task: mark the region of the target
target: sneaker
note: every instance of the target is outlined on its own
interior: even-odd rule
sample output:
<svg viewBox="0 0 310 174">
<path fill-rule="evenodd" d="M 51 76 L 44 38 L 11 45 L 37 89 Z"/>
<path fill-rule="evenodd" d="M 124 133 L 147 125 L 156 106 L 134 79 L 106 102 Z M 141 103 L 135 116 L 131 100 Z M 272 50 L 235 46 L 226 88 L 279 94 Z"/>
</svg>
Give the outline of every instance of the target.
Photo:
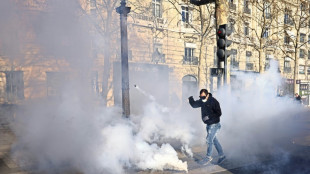
<svg viewBox="0 0 310 174">
<path fill-rule="evenodd" d="M 207 165 L 211 162 L 213 158 L 211 157 L 207 157 L 203 158 L 200 162 L 201 165 Z"/>
<path fill-rule="evenodd" d="M 226 158 L 226 156 L 221 156 L 218 160 L 218 162 L 216 163 L 221 164 Z"/>
</svg>

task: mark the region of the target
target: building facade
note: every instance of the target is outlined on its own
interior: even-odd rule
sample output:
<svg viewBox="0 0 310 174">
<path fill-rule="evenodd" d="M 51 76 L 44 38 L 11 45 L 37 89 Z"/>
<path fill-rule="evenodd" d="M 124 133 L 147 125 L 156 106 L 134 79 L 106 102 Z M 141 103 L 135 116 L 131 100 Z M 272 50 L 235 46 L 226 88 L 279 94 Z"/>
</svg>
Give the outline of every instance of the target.
<svg viewBox="0 0 310 174">
<path fill-rule="evenodd" d="M 80 0 L 77 17 L 87 20 L 86 35 L 82 41 L 74 40 L 74 34 L 82 35 L 78 33 L 61 33 L 61 37 L 55 39 L 46 37 L 58 43 L 56 39 L 60 40 L 61 47 L 56 47 L 57 51 L 65 54 L 56 55 L 43 50 L 42 43 L 37 41 L 43 33 L 37 31 L 36 20 L 41 21 L 40 16 L 52 10 L 46 0 L 36 1 L 29 0 L 25 1 L 12 1 L 25 11 L 24 15 L 18 16 L 18 20 L 25 29 L 21 36 L 23 45 L 20 44 L 20 56 L 5 52 L 9 48 L 4 44 L 0 44 L 1 56 L 1 64 L 0 85 L 1 103 L 13 103 L 27 99 L 56 95 L 61 87 L 61 81 L 69 77 L 70 72 L 77 72 L 77 69 L 85 68 L 75 62 L 77 57 L 83 65 L 87 64 L 83 58 L 92 63 L 87 67 L 85 81 L 98 96 L 106 99 L 108 105 L 120 104 L 120 53 L 119 16 L 114 10 L 119 5 L 119 1 L 89 0 Z M 160 98 L 162 94 L 169 97 L 158 99 L 164 102 L 178 101 L 179 103 L 186 102 L 187 97 L 196 94 L 199 88 L 206 88 L 216 92 L 218 88 L 218 78 L 211 75 L 211 68 L 216 68 L 218 64 L 216 54 L 216 31 L 214 13 L 214 4 L 195 6 L 184 0 L 128 0 L 126 4 L 132 8 L 128 16 L 128 35 L 129 57 L 131 87 L 137 85 Z M 239 83 L 234 81 L 237 72 L 252 72 L 263 73 L 269 68 L 271 59 L 277 60 L 279 64 L 279 72 L 284 78 L 283 84 L 279 89 L 281 95 L 299 93 L 304 97 L 305 103 L 309 101 L 310 53 L 310 33 L 309 2 L 299 0 L 287 1 L 229 0 L 229 7 L 228 27 L 234 31 L 230 38 L 234 43 L 229 47 L 233 52 L 228 58 L 228 67 L 227 80 L 228 84 Z M 78 54 L 74 52 L 66 55 L 66 50 L 79 50 Z M 161 88 L 154 90 L 154 86 L 160 83 Z M 131 93 L 138 95 L 135 90 L 131 88 Z M 75 3 L 67 4 L 69 9 Z M 63 24 L 52 21 L 57 26 Z M 74 43 L 84 43 L 77 47 Z M 3 43 L 9 40 L 1 39 Z M 59 7 L 59 3 L 54 5 Z"/>
</svg>

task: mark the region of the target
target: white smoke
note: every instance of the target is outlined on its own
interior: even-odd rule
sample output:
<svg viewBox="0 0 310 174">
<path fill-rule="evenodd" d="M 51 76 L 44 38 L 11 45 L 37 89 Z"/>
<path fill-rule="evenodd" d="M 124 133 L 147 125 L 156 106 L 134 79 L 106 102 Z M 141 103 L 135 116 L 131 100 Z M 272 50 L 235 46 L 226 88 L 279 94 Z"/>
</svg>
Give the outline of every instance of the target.
<svg viewBox="0 0 310 174">
<path fill-rule="evenodd" d="M 18 140 L 13 149 L 13 156 L 18 157 L 19 163 L 32 160 L 34 167 L 30 170 L 46 170 L 54 172 L 57 170 L 64 170 L 68 168 L 72 168 L 87 173 L 99 173 L 103 171 L 110 173 L 124 173 L 124 167 L 129 167 L 141 169 L 148 169 L 159 170 L 170 169 L 187 171 L 187 163 L 178 159 L 177 153 L 170 144 L 163 144 L 159 146 L 155 143 L 147 142 L 136 129 L 137 125 L 126 119 L 122 119 L 116 110 L 99 110 L 95 112 L 89 108 L 85 109 L 84 102 L 77 100 L 73 101 L 71 100 L 57 104 L 48 102 L 49 106 L 41 102 L 25 108 L 26 112 L 20 113 L 12 126 L 16 133 Z M 39 108 L 44 106 L 44 110 Z M 156 135 L 156 132 L 151 133 Z M 151 131 L 157 131 L 152 129 Z"/>
<path fill-rule="evenodd" d="M 223 116 L 221 117 L 222 121 L 222 129 L 219 138 L 222 143 L 227 154 L 233 158 L 242 158 L 246 155 L 253 159 L 259 154 L 273 153 L 275 151 L 283 151 L 275 149 L 282 149 L 285 144 L 290 144 L 295 133 L 302 129 L 299 125 L 295 118 L 297 117 L 301 117 L 304 111 L 303 107 L 291 98 L 287 96 L 281 97 L 277 96 L 277 91 L 281 83 L 282 79 L 281 75 L 278 71 L 278 62 L 272 60 L 270 69 L 263 74 L 253 74 L 239 73 L 237 76 L 238 83 L 243 84 L 236 89 L 224 88 L 215 94 L 216 98 L 220 101 L 222 108 Z"/>
<path fill-rule="evenodd" d="M 120 109 L 116 107 L 106 108 L 99 106 L 87 91 L 85 79 L 78 79 L 73 82 L 66 82 L 65 88 L 61 89 L 61 98 L 55 99 L 30 100 L 20 107 L 12 124 L 12 128 L 17 136 L 17 140 L 12 150 L 12 155 L 20 164 L 27 167 L 31 170 L 35 170 L 53 173 L 62 173 L 66 170 L 75 170 L 87 173 L 125 173 L 127 169 L 142 169 L 161 170 L 170 169 L 187 171 L 187 162 L 179 159 L 177 151 L 181 150 L 193 157 L 192 147 L 205 141 L 205 129 L 200 117 L 200 109 L 192 109 L 186 104 L 180 108 L 170 108 L 156 101 L 156 96 L 141 89 L 137 88 L 149 101 L 139 106 L 132 102 L 132 106 L 144 112 L 138 115 L 132 115 L 130 120 L 122 118 Z M 248 154 L 256 154 L 269 151 L 275 148 L 280 148 L 279 142 L 290 139 L 298 129 L 291 129 L 297 125 L 292 116 L 298 116 L 301 107 L 290 98 L 284 97 L 276 97 L 276 90 L 282 78 L 277 71 L 277 65 L 273 65 L 269 71 L 261 75 L 239 73 L 237 77 L 239 88 L 233 90 L 228 86 L 218 91 L 214 96 L 220 102 L 223 114 L 221 117 L 222 129 L 219 133 L 219 139 L 227 156 L 231 158 L 239 159 Z M 52 2 L 52 13 L 38 16 L 33 22 L 38 44 L 42 46 L 44 54 L 66 59 L 68 63 L 73 65 L 72 69 L 86 74 L 92 65 L 92 61 L 89 57 L 90 47 L 89 25 L 76 16 L 77 5 L 76 1 L 59 1 Z M 9 10 L 13 4 L 8 0 L 2 2 L 0 19 L 5 27 L 5 32 L 0 32 L 0 36 L 3 41 L 1 55 L 20 57 L 14 54 L 20 52 L 21 45 L 11 38 L 17 30 L 22 37 L 28 32 L 19 26 L 20 19 Z M 160 89 L 161 81 L 154 81 L 151 86 L 155 89 Z M 198 96 L 195 91 L 191 91 L 193 96 Z M 283 151 L 281 148 L 275 151 Z"/>
<path fill-rule="evenodd" d="M 116 108 L 112 109 L 102 108 L 95 105 L 82 88 L 66 91 L 61 99 L 33 102 L 21 108 L 12 126 L 17 136 L 17 141 L 12 152 L 21 164 L 26 161 L 31 161 L 33 165 L 31 170 L 39 170 L 55 172 L 69 169 L 73 169 L 87 173 L 125 173 L 127 168 L 161 170 L 170 169 L 187 171 L 187 162 L 179 160 L 177 150 L 184 151 L 192 157 L 191 147 L 204 140 L 205 130 L 202 126 L 199 110 L 180 111 L 175 109 L 162 106 L 154 99 L 140 107 L 144 112 L 140 115 L 132 115 L 130 120 L 122 118 L 120 109 Z M 276 89 L 282 76 L 276 71 L 270 71 L 262 75 L 255 75 L 239 74 L 239 78 L 246 82 L 243 87 L 233 91 L 228 88 L 223 89 L 214 94 L 221 104 L 223 114 L 221 117 L 222 129 L 219 133 L 219 139 L 228 157 L 233 158 L 243 158 L 251 153 L 253 160 L 256 154 L 268 152 L 276 147 L 281 150 L 279 142 L 288 138 L 292 132 L 291 128 L 295 125 L 291 118 L 301 109 L 291 98 L 276 97 Z M 277 69 L 276 65 L 271 68 Z M 174 143 L 179 141 L 179 145 Z M 197 113 L 191 111 L 198 111 Z"/>
</svg>

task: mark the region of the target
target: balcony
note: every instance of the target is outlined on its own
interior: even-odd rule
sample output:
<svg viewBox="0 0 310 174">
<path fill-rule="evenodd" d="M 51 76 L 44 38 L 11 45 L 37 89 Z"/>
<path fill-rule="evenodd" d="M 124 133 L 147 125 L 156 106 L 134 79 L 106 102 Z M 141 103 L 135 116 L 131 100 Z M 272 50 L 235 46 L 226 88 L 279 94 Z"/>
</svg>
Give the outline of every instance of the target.
<svg viewBox="0 0 310 174">
<path fill-rule="evenodd" d="M 229 8 L 232 10 L 236 11 L 236 4 L 230 3 L 229 4 Z"/>
<path fill-rule="evenodd" d="M 142 20 L 150 22 L 156 22 L 160 24 L 164 24 L 165 20 L 162 18 L 157 17 L 153 16 L 147 16 L 143 14 L 140 14 L 134 13 L 132 14 L 133 18 Z"/>
<path fill-rule="evenodd" d="M 244 11 L 244 13 L 249 14 L 251 14 L 251 9 L 250 8 L 246 8 L 245 6 Z"/>
<path fill-rule="evenodd" d="M 246 63 L 246 70 L 254 70 L 254 64 L 252 63 Z"/>
<path fill-rule="evenodd" d="M 284 67 L 284 73 L 291 73 L 292 69 L 291 67 Z"/>
<path fill-rule="evenodd" d="M 198 57 L 191 57 L 183 56 L 183 64 L 188 65 L 198 65 Z"/>
</svg>

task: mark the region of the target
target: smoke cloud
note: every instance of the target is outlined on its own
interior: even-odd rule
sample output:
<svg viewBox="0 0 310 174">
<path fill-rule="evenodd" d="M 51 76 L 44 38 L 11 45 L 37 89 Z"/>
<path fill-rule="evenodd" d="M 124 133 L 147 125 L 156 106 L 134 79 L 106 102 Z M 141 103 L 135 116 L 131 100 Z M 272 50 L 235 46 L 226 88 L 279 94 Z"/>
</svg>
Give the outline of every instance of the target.
<svg viewBox="0 0 310 174">
<path fill-rule="evenodd" d="M 41 54 L 46 55 L 52 55 L 56 59 L 65 59 L 71 66 L 71 70 L 81 72 L 76 78 L 69 80 L 64 80 L 60 90 L 61 97 L 32 100 L 19 107 L 11 126 L 15 133 L 17 138 L 16 142 L 12 149 L 12 157 L 22 166 L 30 170 L 54 173 L 62 173 L 68 170 L 74 170 L 89 174 L 96 173 L 125 173 L 127 169 L 146 170 L 163 170 L 168 169 L 184 171 L 188 170 L 187 162 L 178 159 L 178 151 L 181 150 L 193 157 L 192 147 L 198 145 L 204 145 L 206 133 L 205 128 L 202 122 L 199 109 L 193 109 L 184 101 L 185 105 L 178 101 L 170 100 L 176 103 L 178 107 L 167 106 L 162 100 L 168 100 L 167 91 L 163 91 L 163 83 L 167 84 L 175 79 L 155 79 L 150 75 L 131 77 L 131 88 L 132 110 L 136 111 L 129 120 L 121 117 L 121 109 L 116 106 L 109 108 L 101 107 L 93 94 L 88 88 L 85 76 L 91 69 L 93 60 L 89 55 L 92 36 L 88 33 L 91 24 L 81 13 L 79 5 L 74 1 L 49 0 L 49 12 L 34 16 L 30 22 L 36 37 L 33 41 L 42 47 Z M 282 154 L 285 164 L 289 157 L 288 152 L 281 146 L 289 141 L 302 129 L 295 120 L 303 111 L 302 107 L 287 97 L 277 97 L 277 88 L 281 81 L 281 77 L 277 70 L 277 66 L 275 62 L 269 71 L 261 75 L 238 73 L 236 81 L 231 82 L 237 84 L 239 88 L 233 89 L 228 86 L 219 90 L 213 95 L 220 102 L 223 114 L 221 118 L 222 128 L 218 135 L 227 156 L 232 159 L 241 159 L 245 157 L 255 161 L 259 153 Z M 2 54 L 12 57 L 24 53 L 20 50 L 21 44 L 18 39 L 10 39 L 16 30 L 22 36 L 29 32 L 20 25 L 20 17 L 16 11 L 17 7 L 9 1 L 0 1 L 0 22 L 6 24 L 4 28 L 0 33 Z M 136 81 L 141 82 L 145 81 L 154 90 L 146 90 L 138 84 L 134 87 Z M 197 91 L 188 91 L 194 96 L 198 96 Z M 158 77 L 167 76 L 158 71 Z M 98 38 L 97 42 L 102 45 L 102 38 Z M 140 69 L 148 69 L 141 65 Z M 174 91 L 178 94 L 182 91 Z"/>
</svg>

